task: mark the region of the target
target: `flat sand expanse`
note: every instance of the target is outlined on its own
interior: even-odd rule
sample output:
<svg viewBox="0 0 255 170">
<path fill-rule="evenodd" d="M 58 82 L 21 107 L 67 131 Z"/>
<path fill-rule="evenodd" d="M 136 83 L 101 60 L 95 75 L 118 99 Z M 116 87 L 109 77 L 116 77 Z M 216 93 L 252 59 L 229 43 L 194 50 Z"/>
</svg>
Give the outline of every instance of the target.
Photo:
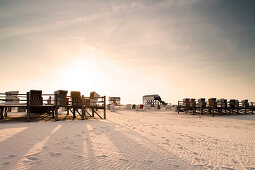
<svg viewBox="0 0 255 170">
<path fill-rule="evenodd" d="M 84 120 L 62 121 L 54 122 L 50 121 L 42 122 L 28 122 L 16 121 L 0 122 L 0 169 L 75 169 L 255 169 L 255 115 L 227 116 L 214 117 L 206 116 L 199 117 L 195 115 L 178 114 L 172 111 L 155 112 L 117 111 L 115 112 L 108 112 L 107 120 Z"/>
</svg>

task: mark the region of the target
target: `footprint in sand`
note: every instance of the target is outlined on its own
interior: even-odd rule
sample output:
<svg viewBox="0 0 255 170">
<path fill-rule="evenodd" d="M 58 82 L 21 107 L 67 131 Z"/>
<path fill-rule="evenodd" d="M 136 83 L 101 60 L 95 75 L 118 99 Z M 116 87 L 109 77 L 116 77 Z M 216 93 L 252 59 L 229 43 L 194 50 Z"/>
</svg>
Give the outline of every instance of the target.
<svg viewBox="0 0 255 170">
<path fill-rule="evenodd" d="M 50 156 L 55 157 L 63 155 L 61 154 L 63 153 L 58 153 L 50 152 L 50 154 L 49 152 Z"/>
<path fill-rule="evenodd" d="M 153 163 L 155 161 L 149 160 L 145 160 L 142 162 L 149 164 Z"/>
<path fill-rule="evenodd" d="M 165 145 L 169 145 L 169 143 L 165 142 L 167 143 L 161 143 Z"/>
<path fill-rule="evenodd" d="M 70 146 L 66 146 L 68 147 L 64 147 L 63 149 L 66 149 L 69 150 L 73 148 Z"/>
<path fill-rule="evenodd" d="M 236 170 L 234 168 L 226 167 L 221 167 L 222 169 L 231 170 Z"/>
<path fill-rule="evenodd" d="M 181 146 L 181 147 L 178 148 L 181 150 L 185 149 Z"/>
<path fill-rule="evenodd" d="M 180 166 L 176 164 L 167 164 L 172 167 L 177 168 Z"/>
<path fill-rule="evenodd" d="M 205 161 L 205 159 L 201 158 L 195 158 L 195 160 L 200 161 L 198 162 Z"/>
<path fill-rule="evenodd" d="M 34 161 L 35 160 L 36 160 L 40 159 L 35 156 L 38 154 L 32 154 L 34 155 L 29 155 L 25 156 L 26 159 Z"/>
<path fill-rule="evenodd" d="M 109 156 L 104 155 L 101 155 L 99 156 L 95 156 L 100 159 L 103 159 Z"/>
<path fill-rule="evenodd" d="M 233 159 L 232 158 L 232 162 L 236 164 L 237 162 L 238 164 L 238 161 Z"/>
<path fill-rule="evenodd" d="M 12 158 L 18 156 L 16 155 L 10 155 L 7 157 Z"/>
<path fill-rule="evenodd" d="M 125 162 L 129 162 L 129 160 L 123 159 L 118 159 L 121 161 Z"/>
<path fill-rule="evenodd" d="M 209 169 L 214 169 L 214 166 L 209 165 L 207 166 L 205 167 Z"/>
<path fill-rule="evenodd" d="M 2 165 L 7 166 L 11 163 L 9 162 L 6 162 L 2 163 Z"/>
<path fill-rule="evenodd" d="M 74 157 L 81 159 L 84 157 L 80 155 L 74 155 Z"/>
<path fill-rule="evenodd" d="M 81 140 L 85 141 L 83 140 L 88 140 L 90 138 L 84 138 Z"/>
</svg>

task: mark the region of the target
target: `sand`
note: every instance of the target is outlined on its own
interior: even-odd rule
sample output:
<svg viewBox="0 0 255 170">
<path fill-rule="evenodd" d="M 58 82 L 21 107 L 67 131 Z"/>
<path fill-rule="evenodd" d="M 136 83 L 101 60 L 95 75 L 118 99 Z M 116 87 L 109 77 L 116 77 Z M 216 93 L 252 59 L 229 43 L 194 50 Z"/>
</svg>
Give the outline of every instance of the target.
<svg viewBox="0 0 255 170">
<path fill-rule="evenodd" d="M 255 169 L 255 115 L 227 116 L 218 116 L 214 117 L 206 116 L 199 117 L 195 115 L 178 114 L 173 111 L 148 112 L 120 111 L 108 112 L 107 120 L 85 120 L 61 121 L 55 122 L 49 121 L 43 122 L 39 121 L 33 122 L 14 121 L 0 122 L 0 169 L 106 169 Z"/>
</svg>

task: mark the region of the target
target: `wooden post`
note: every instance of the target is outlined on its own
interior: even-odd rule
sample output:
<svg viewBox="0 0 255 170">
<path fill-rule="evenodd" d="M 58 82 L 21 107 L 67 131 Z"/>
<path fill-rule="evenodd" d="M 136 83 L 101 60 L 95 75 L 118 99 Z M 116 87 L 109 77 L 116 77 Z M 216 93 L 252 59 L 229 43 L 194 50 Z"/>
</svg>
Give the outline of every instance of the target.
<svg viewBox="0 0 255 170">
<path fill-rule="evenodd" d="M 94 117 L 94 108 L 92 106 L 92 117 Z"/>
<path fill-rule="evenodd" d="M 253 106 L 253 102 L 251 103 L 252 107 L 252 115 L 253 113 L 253 108 L 254 110 Z"/>
<path fill-rule="evenodd" d="M 214 116 L 214 106 L 212 106 L 212 116 Z"/>
<path fill-rule="evenodd" d="M 85 116 L 84 103 L 84 95 L 82 95 L 82 102 L 81 100 L 82 107 L 81 105 L 82 112 L 82 116 L 81 117 L 83 121 Z"/>
<path fill-rule="evenodd" d="M 104 96 L 104 119 L 106 119 L 106 96 Z"/>
<path fill-rule="evenodd" d="M 27 120 L 29 123 L 30 119 L 30 101 L 29 92 L 27 92 Z"/>
<path fill-rule="evenodd" d="M 68 116 L 69 114 L 69 106 L 66 107 L 67 113 Z"/>
<path fill-rule="evenodd" d="M 54 99 L 55 97 L 55 107 L 54 105 L 55 111 L 55 120 L 58 121 L 58 111 L 59 107 L 58 102 L 58 94 L 55 94 Z M 53 113 L 53 115 L 54 115 L 54 114 Z"/>
<path fill-rule="evenodd" d="M 9 110 L 9 108 L 6 108 L 4 109 L 4 117 L 7 117 L 7 112 Z M 11 109 L 10 110 L 11 111 Z M 10 107 L 11 108 L 11 107 Z"/>
<path fill-rule="evenodd" d="M 178 105 L 177 107 L 178 115 L 180 111 L 180 107 L 179 102 L 178 100 Z"/>
<path fill-rule="evenodd" d="M 76 112 L 76 108 L 74 106 L 73 108 L 73 119 L 77 118 L 76 117 L 75 112 Z"/>
<path fill-rule="evenodd" d="M 1 116 L 0 119 L 1 119 L 5 118 L 3 116 L 3 112 L 4 108 L 2 106 L 0 112 Z"/>
<path fill-rule="evenodd" d="M 200 119 L 202 114 L 203 108 L 202 110 L 202 105 L 200 105 L 200 117 L 199 115 Z"/>
</svg>

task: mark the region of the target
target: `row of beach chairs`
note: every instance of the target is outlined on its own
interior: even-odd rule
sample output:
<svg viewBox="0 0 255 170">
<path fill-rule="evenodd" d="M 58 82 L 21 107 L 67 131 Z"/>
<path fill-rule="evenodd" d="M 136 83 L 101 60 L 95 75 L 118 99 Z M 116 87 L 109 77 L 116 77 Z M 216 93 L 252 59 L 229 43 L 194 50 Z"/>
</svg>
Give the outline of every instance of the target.
<svg viewBox="0 0 255 170">
<path fill-rule="evenodd" d="M 31 90 L 25 94 L 19 94 L 19 91 L 15 91 L 0 93 L 0 99 L 1 103 L 0 104 L 1 118 L 3 118 L 2 114 L 4 109 L 6 113 L 9 109 L 15 107 L 24 109 L 23 111 L 27 110 L 27 116 L 29 120 L 30 113 L 48 113 L 57 118 L 58 116 L 58 108 L 62 107 L 66 108 L 68 115 L 70 110 L 73 114 L 74 119 L 77 112 L 82 118 L 82 119 L 86 118 L 86 111 L 89 115 L 94 116 L 94 113 L 99 114 L 96 112 L 99 108 L 104 110 L 104 119 L 106 116 L 105 112 L 106 108 L 105 100 L 105 96 L 101 96 L 95 92 L 91 92 L 89 97 L 85 97 L 85 96 L 80 94 L 82 93 L 78 91 L 71 91 L 69 96 L 67 97 L 68 91 L 64 90 L 58 90 L 53 93 L 55 94 L 43 94 L 41 90 Z M 92 114 L 90 114 L 85 110 L 88 108 L 92 110 Z M 100 119 L 103 117 L 99 115 Z"/>
<path fill-rule="evenodd" d="M 178 101 L 177 111 L 179 112 L 184 111 L 187 113 L 191 110 L 194 115 L 197 111 L 201 113 L 199 114 L 208 113 L 214 115 L 215 113 L 222 114 L 231 114 L 235 113 L 237 114 L 242 113 L 247 114 L 245 113 L 249 113 L 253 114 L 255 107 L 254 102 L 250 102 L 246 99 L 239 102 L 239 100 L 233 99 L 228 100 L 223 98 L 219 99 L 215 98 L 209 98 L 206 102 L 206 98 L 200 98 L 197 100 L 193 98 L 185 98 L 181 101 Z"/>
</svg>

